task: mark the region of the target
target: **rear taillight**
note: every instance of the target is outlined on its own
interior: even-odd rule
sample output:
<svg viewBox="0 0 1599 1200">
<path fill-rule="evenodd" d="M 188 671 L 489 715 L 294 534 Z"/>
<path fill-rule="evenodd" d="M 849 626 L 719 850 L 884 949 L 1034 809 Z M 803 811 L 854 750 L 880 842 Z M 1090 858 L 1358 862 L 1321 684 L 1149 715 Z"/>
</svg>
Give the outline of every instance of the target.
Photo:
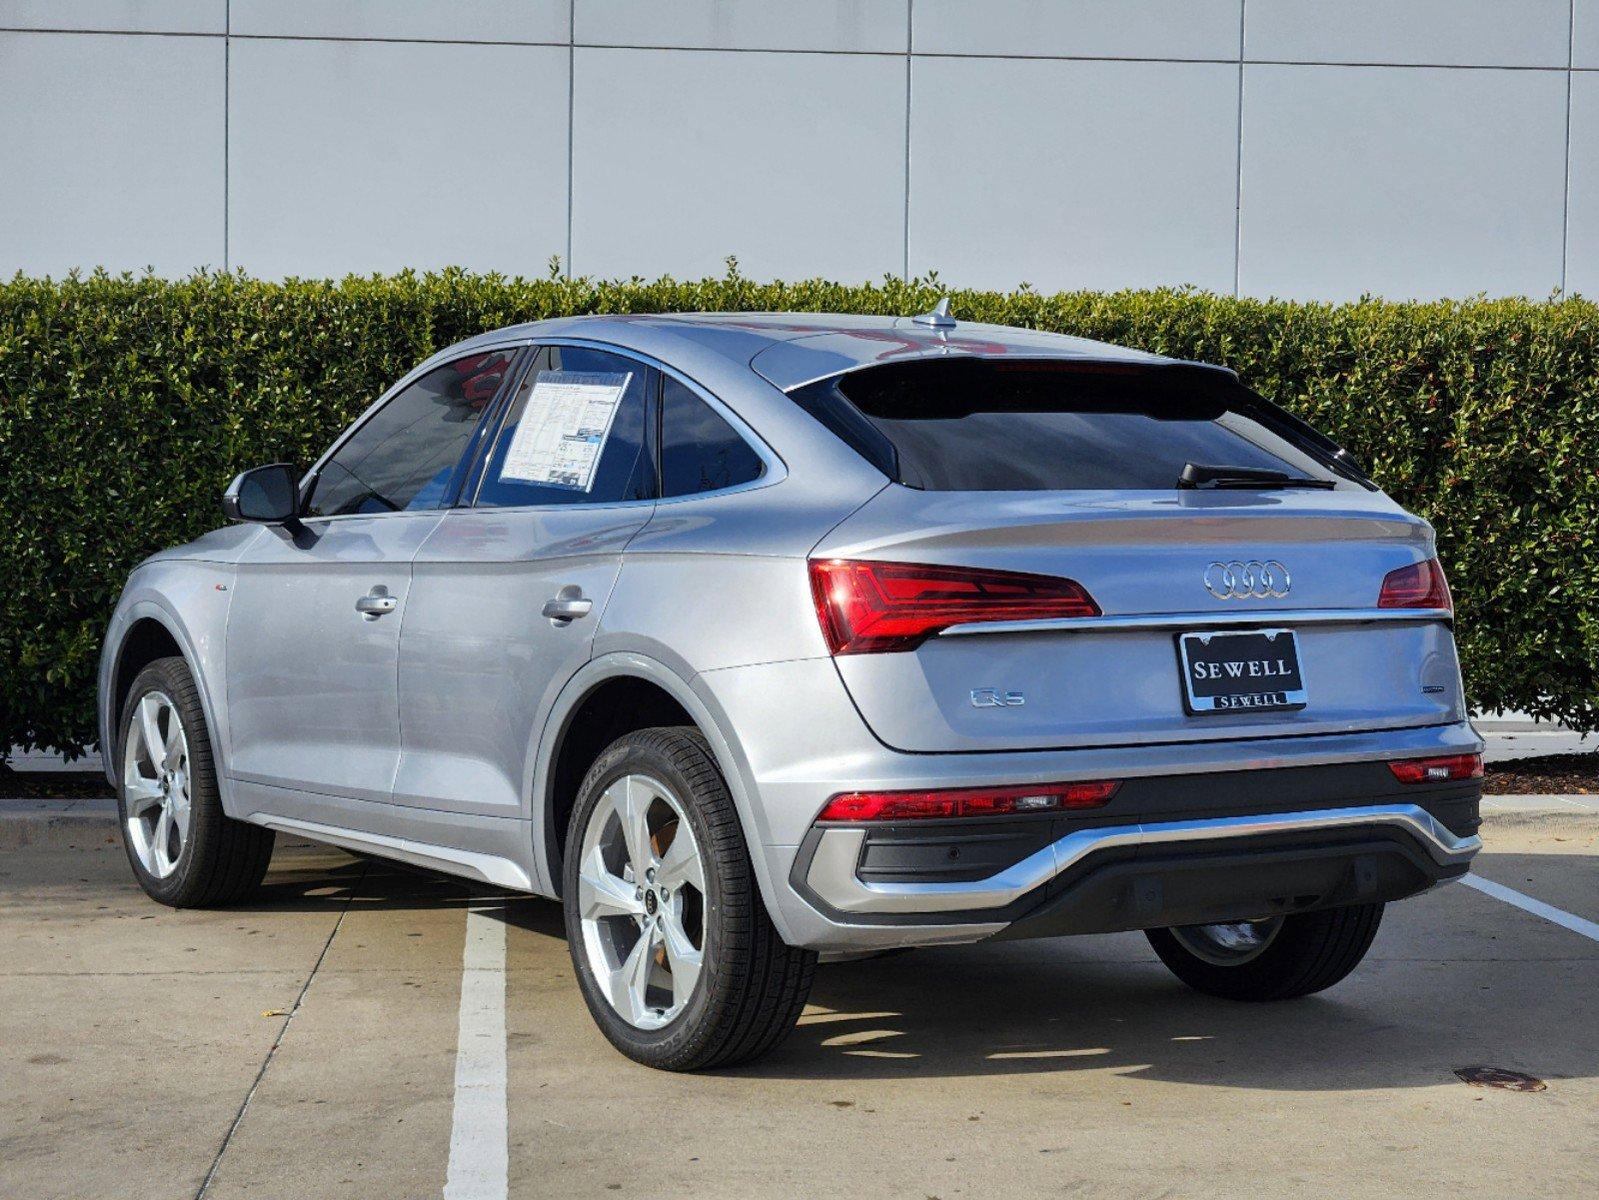
<svg viewBox="0 0 1599 1200">
<path fill-rule="evenodd" d="M 993 788 L 845 793 L 832 798 L 818 817 L 817 822 L 872 822 L 923 819 L 947 819 L 1002 815 L 1014 815 L 1100 807 L 1109 801 L 1119 787 L 1119 781 L 1096 781 Z"/>
<path fill-rule="evenodd" d="M 1461 754 L 1448 756 L 1391 761 L 1387 764 L 1398 781 L 1408 784 L 1435 783 L 1481 778 L 1483 774 L 1483 762 L 1480 754 Z"/>
<path fill-rule="evenodd" d="M 836 655 L 910 650 L 949 626 L 978 622 L 1100 616 L 1100 609 L 1084 588 L 1069 579 L 1012 572 L 908 563 L 841 560 L 812 560 L 809 573 L 819 618 L 831 652 Z"/>
<path fill-rule="evenodd" d="M 1378 601 L 1379 608 L 1427 608 L 1453 610 L 1452 599 L 1441 562 L 1434 558 L 1387 573 L 1383 581 Z"/>
</svg>

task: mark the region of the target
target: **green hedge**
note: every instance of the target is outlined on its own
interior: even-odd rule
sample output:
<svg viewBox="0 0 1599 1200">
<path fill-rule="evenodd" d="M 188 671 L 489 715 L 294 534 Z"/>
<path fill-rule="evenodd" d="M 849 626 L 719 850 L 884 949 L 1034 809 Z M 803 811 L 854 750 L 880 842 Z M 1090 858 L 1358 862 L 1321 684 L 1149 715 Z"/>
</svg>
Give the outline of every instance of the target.
<svg viewBox="0 0 1599 1200">
<path fill-rule="evenodd" d="M 775 309 L 910 313 L 929 308 L 941 291 L 936 280 L 868 285 L 753 283 L 731 269 L 727 277 L 700 281 L 513 280 L 460 273 L 276 284 L 211 273 L 176 282 L 104 275 L 55 281 L 17 277 L 0 290 L 0 752 L 9 743 L 77 752 L 94 740 L 94 676 L 103 628 L 128 570 L 147 554 L 219 524 L 218 492 L 237 469 L 282 458 L 307 463 L 388 383 L 430 352 L 469 334 L 520 320 L 588 312 Z M 1516 707 L 1594 729 L 1599 718 L 1599 308 L 1585 300 L 1305 304 L 1234 299 L 1187 291 L 1040 294 L 955 292 L 958 317 L 1066 332 L 1234 366 L 1247 381 L 1349 446 L 1391 495 L 1434 522 L 1457 601 L 1468 694 L 1480 708 Z"/>
</svg>

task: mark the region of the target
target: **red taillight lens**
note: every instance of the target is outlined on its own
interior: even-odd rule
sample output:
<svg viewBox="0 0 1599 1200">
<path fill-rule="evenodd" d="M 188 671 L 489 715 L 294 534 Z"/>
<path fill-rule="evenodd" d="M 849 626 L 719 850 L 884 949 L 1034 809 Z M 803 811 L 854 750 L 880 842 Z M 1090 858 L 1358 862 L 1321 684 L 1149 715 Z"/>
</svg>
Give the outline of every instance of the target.
<svg viewBox="0 0 1599 1200">
<path fill-rule="evenodd" d="M 1438 559 L 1434 558 L 1389 572 L 1383 581 L 1378 601 L 1379 608 L 1432 608 L 1453 610 L 1452 599 L 1443 568 Z"/>
<path fill-rule="evenodd" d="M 1406 760 L 1390 761 L 1388 765 L 1392 773 L 1400 782 L 1408 784 L 1433 783 L 1480 778 L 1483 774 L 1483 762 L 1480 754 L 1463 754 L 1457 755 Z"/>
<path fill-rule="evenodd" d="M 1119 787 L 1119 781 L 1096 781 L 994 788 L 848 793 L 833 797 L 817 818 L 818 822 L 866 822 L 1010 815 L 1100 807 L 1109 801 Z"/>
<path fill-rule="evenodd" d="M 972 622 L 1099 616 L 1101 611 L 1083 587 L 1068 579 L 1011 572 L 905 563 L 814 559 L 810 564 L 811 583 L 820 622 L 833 655 L 910 650 L 949 626 Z"/>
</svg>

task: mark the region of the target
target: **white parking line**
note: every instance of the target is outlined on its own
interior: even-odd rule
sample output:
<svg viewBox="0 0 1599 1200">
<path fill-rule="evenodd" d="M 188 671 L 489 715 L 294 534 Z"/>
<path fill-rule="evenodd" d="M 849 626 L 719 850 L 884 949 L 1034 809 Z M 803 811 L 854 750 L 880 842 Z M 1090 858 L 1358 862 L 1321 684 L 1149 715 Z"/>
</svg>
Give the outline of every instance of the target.
<svg viewBox="0 0 1599 1200">
<path fill-rule="evenodd" d="M 1599 943 L 1599 924 L 1571 914 L 1509 888 L 1476 875 L 1467 875 L 1460 881 L 1478 891 L 1548 920 Z"/>
<path fill-rule="evenodd" d="M 508 1135 L 506 1085 L 505 968 L 505 924 L 502 906 L 469 909 L 466 922 L 452 1130 L 444 1195 L 445 1200 L 504 1200 L 508 1192 Z"/>
</svg>

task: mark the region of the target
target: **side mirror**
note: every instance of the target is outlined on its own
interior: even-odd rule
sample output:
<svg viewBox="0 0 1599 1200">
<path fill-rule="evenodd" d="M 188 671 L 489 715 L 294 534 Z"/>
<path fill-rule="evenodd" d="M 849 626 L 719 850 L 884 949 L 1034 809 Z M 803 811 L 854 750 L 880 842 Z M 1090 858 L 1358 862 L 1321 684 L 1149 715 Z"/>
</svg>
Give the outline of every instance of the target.
<svg viewBox="0 0 1599 1200">
<path fill-rule="evenodd" d="M 295 522 L 299 514 L 298 475 L 292 464 L 280 463 L 256 468 L 237 475 L 225 490 L 222 499 L 223 513 L 231 520 L 276 524 Z"/>
</svg>

